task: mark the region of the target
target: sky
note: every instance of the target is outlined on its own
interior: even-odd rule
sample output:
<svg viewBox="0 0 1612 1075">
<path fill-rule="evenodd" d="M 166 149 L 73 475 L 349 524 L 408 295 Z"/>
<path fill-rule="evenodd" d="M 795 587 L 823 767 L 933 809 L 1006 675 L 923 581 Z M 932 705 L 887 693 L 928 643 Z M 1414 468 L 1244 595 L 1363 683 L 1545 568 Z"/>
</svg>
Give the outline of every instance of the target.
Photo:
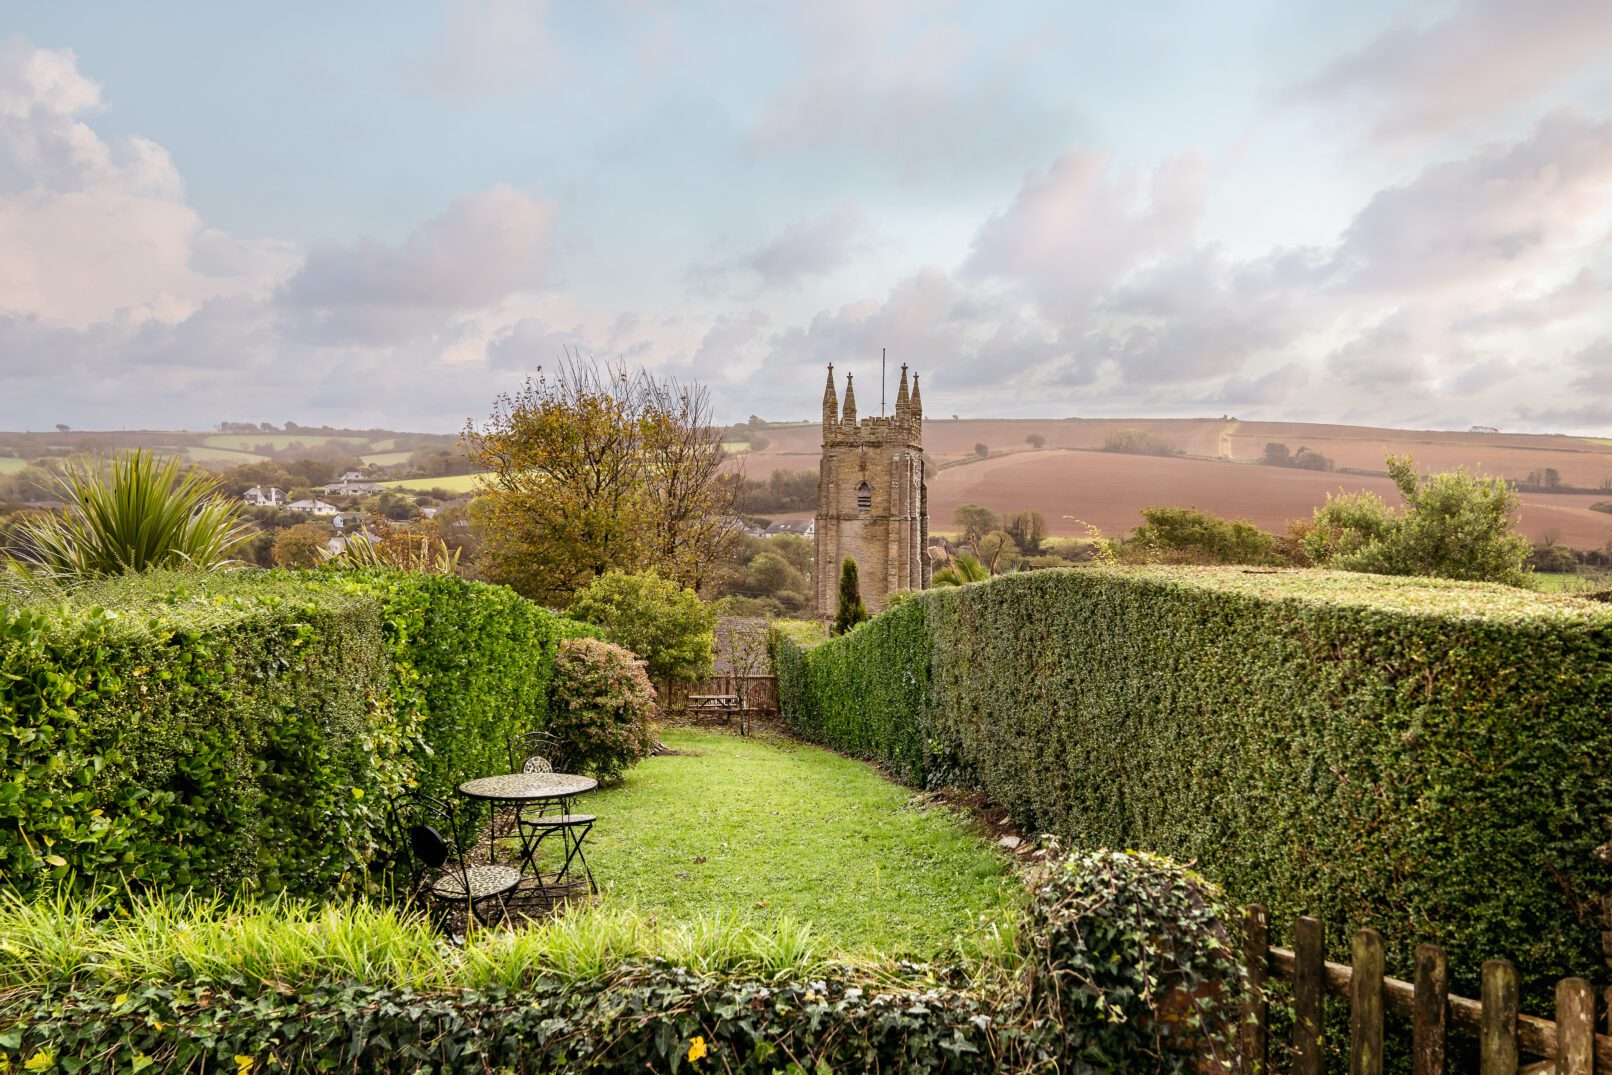
<svg viewBox="0 0 1612 1075">
<path fill-rule="evenodd" d="M 9 0 L 0 11 L 0 428 L 209 428 L 227 419 L 453 432 L 568 351 L 708 384 L 722 420 L 815 418 L 827 362 L 858 374 L 861 399 L 877 398 L 880 349 L 922 374 L 927 413 L 981 417 L 1208 416 L 1612 435 L 1612 4 L 1596 0 L 1138 0 L 1134 3 L 815 0 L 811 3 L 491 0 L 250 4 Z"/>
</svg>

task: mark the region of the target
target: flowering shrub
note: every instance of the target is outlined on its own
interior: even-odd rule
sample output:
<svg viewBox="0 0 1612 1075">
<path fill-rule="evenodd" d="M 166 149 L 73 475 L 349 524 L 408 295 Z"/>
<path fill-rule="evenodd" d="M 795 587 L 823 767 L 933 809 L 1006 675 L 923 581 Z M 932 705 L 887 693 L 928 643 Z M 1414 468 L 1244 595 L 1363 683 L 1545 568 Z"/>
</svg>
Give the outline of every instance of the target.
<svg viewBox="0 0 1612 1075">
<path fill-rule="evenodd" d="M 550 717 L 545 730 L 556 740 L 559 766 L 569 771 L 590 773 L 602 780 L 613 779 L 632 764 L 648 754 L 653 745 L 650 723 L 656 697 L 642 663 L 623 647 L 589 638 L 568 638 L 559 643 L 550 698 Z"/>
</svg>

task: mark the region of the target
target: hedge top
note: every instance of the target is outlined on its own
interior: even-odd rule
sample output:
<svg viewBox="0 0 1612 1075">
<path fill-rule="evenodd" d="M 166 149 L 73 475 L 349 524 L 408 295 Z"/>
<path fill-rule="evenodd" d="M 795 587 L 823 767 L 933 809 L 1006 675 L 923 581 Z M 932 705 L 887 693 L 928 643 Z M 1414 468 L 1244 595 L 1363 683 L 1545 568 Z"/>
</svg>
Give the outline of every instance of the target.
<svg viewBox="0 0 1612 1075">
<path fill-rule="evenodd" d="M 1097 566 L 1037 571 L 1000 576 L 987 585 L 1029 585 L 1034 578 L 1104 576 L 1175 589 L 1207 591 L 1265 601 L 1355 609 L 1459 621 L 1534 622 L 1612 628 L 1612 604 L 1581 597 L 1551 595 L 1495 584 L 1310 569 L 1256 569 L 1229 567 L 1146 566 L 1119 568 Z M 964 588 L 933 591 L 923 596 L 966 592 Z"/>
</svg>

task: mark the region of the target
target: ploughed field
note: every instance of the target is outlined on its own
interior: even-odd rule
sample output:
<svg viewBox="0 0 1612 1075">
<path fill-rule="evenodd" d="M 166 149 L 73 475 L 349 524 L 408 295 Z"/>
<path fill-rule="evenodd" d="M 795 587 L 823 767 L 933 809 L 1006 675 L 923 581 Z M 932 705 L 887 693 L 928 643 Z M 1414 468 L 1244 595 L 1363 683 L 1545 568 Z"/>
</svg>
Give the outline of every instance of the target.
<svg viewBox="0 0 1612 1075">
<path fill-rule="evenodd" d="M 1326 425 L 1218 420 L 953 420 L 929 418 L 924 427 L 925 450 L 942 469 L 930 482 L 931 526 L 946 531 L 959 503 L 979 503 L 998 511 L 1040 510 L 1054 535 L 1079 535 L 1087 521 L 1113 537 L 1141 523 L 1140 510 L 1152 506 L 1192 506 L 1226 516 L 1246 518 L 1264 529 L 1280 532 L 1289 519 L 1308 517 L 1332 492 L 1368 490 L 1397 505 L 1397 494 L 1387 477 L 1258 465 L 1268 442 L 1311 448 L 1332 459 L 1337 467 L 1381 471 L 1387 454 L 1411 454 L 1424 470 L 1446 470 L 1461 466 L 1515 480 L 1554 468 L 1563 484 L 1594 489 L 1612 477 L 1612 442 L 1555 435 L 1459 433 Z M 1612 501 L 1611 490 L 1592 494 L 1523 492 L 1520 527 L 1534 541 L 1554 532 L 1560 542 L 1575 548 L 1602 548 L 1612 537 L 1612 514 L 1590 511 L 1591 504 Z M 773 470 L 815 470 L 821 429 L 816 425 L 766 430 L 767 447 L 744 457 L 749 476 L 764 478 Z M 1145 456 L 1096 451 L 1110 434 L 1122 429 L 1141 431 L 1170 442 L 1187 456 Z M 1033 433 L 1045 437 L 1045 450 L 1033 451 L 1024 439 Z M 983 460 L 974 455 L 976 443 L 985 443 L 992 454 Z"/>
</svg>

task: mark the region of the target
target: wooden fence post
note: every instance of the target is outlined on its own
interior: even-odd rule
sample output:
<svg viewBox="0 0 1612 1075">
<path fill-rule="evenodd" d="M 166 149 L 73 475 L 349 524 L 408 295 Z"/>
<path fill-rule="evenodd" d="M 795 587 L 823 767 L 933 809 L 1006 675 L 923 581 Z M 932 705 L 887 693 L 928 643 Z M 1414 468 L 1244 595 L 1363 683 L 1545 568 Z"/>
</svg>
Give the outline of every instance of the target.
<svg viewBox="0 0 1612 1075">
<path fill-rule="evenodd" d="M 1512 964 L 1505 960 L 1489 960 L 1484 963 L 1482 970 L 1480 1053 L 1480 1075 L 1518 1075 L 1519 1055 L 1516 1035 L 1518 1018 L 1519 990 L 1517 974 Z"/>
<path fill-rule="evenodd" d="M 1268 911 L 1262 904 L 1250 904 L 1244 911 L 1244 945 L 1247 986 L 1241 1030 L 1242 1072 L 1246 1075 L 1262 1075 L 1267 1069 L 1267 1006 L 1265 988 L 1269 942 Z"/>
<path fill-rule="evenodd" d="M 1352 970 L 1350 981 L 1351 1032 L 1349 1068 L 1350 1075 L 1381 1075 L 1383 1068 L 1383 994 L 1384 960 L 1382 939 L 1374 929 L 1360 929 L 1353 935 L 1351 944 Z"/>
<path fill-rule="evenodd" d="M 1293 1075 L 1321 1075 L 1323 1063 L 1321 1048 L 1321 1035 L 1324 1011 L 1324 927 L 1320 919 L 1301 917 L 1294 921 L 1295 974 L 1294 979 L 1295 1020 L 1293 1034 L 1295 1053 Z"/>
<path fill-rule="evenodd" d="M 1582 978 L 1568 978 L 1559 980 L 1556 991 L 1557 1052 L 1555 1066 L 1555 1075 L 1593 1075 L 1594 1065 L 1595 1003 L 1593 988 Z"/>
<path fill-rule="evenodd" d="M 1413 1005 L 1413 1075 L 1443 1075 L 1445 1068 L 1445 1047 L 1448 1005 L 1448 984 L 1446 955 L 1440 947 L 1424 943 L 1416 948 Z"/>
</svg>

